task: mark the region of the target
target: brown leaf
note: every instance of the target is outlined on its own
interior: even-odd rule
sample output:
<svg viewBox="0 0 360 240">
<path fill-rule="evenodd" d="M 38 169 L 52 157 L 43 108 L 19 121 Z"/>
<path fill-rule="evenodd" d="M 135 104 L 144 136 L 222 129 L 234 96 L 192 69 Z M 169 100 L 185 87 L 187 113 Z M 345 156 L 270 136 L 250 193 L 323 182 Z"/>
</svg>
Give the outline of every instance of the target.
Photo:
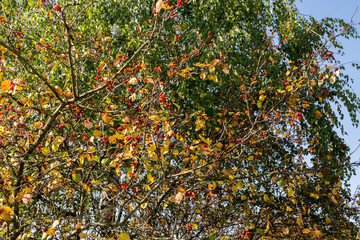
<svg viewBox="0 0 360 240">
<path fill-rule="evenodd" d="M 22 78 L 15 78 L 17 79 L 13 79 L 13 83 L 16 85 L 21 85 L 22 86 L 26 84 L 26 80 Z"/>
<path fill-rule="evenodd" d="M 162 0 L 158 0 L 156 4 L 155 12 L 158 13 L 160 12 L 163 6 L 163 1 Z"/>
<path fill-rule="evenodd" d="M 93 127 L 93 123 L 88 120 L 85 120 L 84 125 L 87 129 L 91 129 Z"/>
<path fill-rule="evenodd" d="M 32 198 L 32 195 L 28 193 L 27 193 L 22 196 L 22 200 L 24 204 L 29 204 Z"/>
<path fill-rule="evenodd" d="M 211 153 L 213 151 L 211 149 L 207 147 L 202 146 L 201 145 L 200 150 L 205 156 Z"/>
<path fill-rule="evenodd" d="M 174 201 L 179 204 L 182 200 L 184 195 L 184 194 L 185 193 L 180 191 L 176 194 L 175 199 Z"/>
</svg>

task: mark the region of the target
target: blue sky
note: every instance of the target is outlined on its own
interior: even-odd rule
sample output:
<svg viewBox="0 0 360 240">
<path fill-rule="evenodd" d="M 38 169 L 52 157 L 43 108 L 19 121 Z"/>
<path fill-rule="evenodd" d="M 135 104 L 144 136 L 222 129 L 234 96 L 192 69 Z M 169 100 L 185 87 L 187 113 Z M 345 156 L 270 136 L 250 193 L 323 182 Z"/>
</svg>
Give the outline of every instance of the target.
<svg viewBox="0 0 360 240">
<path fill-rule="evenodd" d="M 353 16 L 353 22 L 358 23 L 360 22 L 360 0 L 341 0 L 343 1 L 335 0 L 296 0 L 296 5 L 298 8 L 300 13 L 313 16 L 317 19 L 328 17 L 341 18 L 348 22 L 349 22 Z M 345 56 L 337 56 L 341 63 L 356 62 L 360 62 L 360 39 L 351 39 L 349 40 L 341 38 L 344 48 Z M 346 115 L 344 121 L 344 128 L 348 135 L 342 136 L 350 147 L 352 153 L 360 143 L 360 128 L 353 127 L 348 117 Z M 350 77 L 354 79 L 353 89 L 360 97 L 360 71 L 353 69 L 348 65 L 346 72 Z M 352 191 L 354 193 L 358 185 L 360 185 L 360 167 L 357 167 L 357 176 L 353 176 L 350 182 Z M 356 152 L 351 155 L 352 162 L 360 160 L 360 147 Z M 360 27 L 358 24 L 356 27 L 360 33 Z"/>
</svg>

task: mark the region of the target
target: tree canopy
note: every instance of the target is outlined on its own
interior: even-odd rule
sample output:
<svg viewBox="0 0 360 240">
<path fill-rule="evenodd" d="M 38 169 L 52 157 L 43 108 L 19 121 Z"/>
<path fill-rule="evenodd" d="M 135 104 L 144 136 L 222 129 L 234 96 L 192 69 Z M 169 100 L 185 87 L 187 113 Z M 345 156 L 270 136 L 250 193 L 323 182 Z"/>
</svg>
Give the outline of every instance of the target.
<svg viewBox="0 0 360 240">
<path fill-rule="evenodd" d="M 351 78 L 344 74 L 344 67 L 337 59 L 343 48 L 337 37 L 358 38 L 353 22 L 347 23 L 340 19 L 316 19 L 300 15 L 292 0 L 167 0 L 6 0 L 0 6 L 0 236 L 5 239 L 231 239 L 354 239 L 359 231 L 359 200 L 351 196 L 348 181 L 354 171 L 350 163 L 349 148 L 335 128 L 342 128 L 341 118 L 348 112 L 354 125 L 358 124 L 359 100 L 351 88 Z"/>
</svg>

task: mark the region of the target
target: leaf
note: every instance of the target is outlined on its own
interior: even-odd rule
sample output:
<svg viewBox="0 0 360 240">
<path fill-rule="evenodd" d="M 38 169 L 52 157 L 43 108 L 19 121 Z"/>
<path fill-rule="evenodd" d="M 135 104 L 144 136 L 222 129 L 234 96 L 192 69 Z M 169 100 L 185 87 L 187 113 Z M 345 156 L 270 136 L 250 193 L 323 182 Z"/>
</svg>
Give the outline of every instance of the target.
<svg viewBox="0 0 360 240">
<path fill-rule="evenodd" d="M 329 82 L 332 84 L 334 84 L 336 80 L 336 76 L 334 75 L 329 78 Z"/>
<path fill-rule="evenodd" d="M 129 235 L 125 233 L 122 233 L 118 235 L 119 240 L 131 240 L 130 236 Z"/>
<path fill-rule="evenodd" d="M 93 134 L 96 138 L 101 138 L 102 134 L 103 133 L 99 130 L 95 130 L 94 129 Z"/>
<path fill-rule="evenodd" d="M 133 85 L 139 84 L 138 83 L 138 82 L 137 78 L 134 77 L 132 78 L 128 81 L 128 84 Z"/>
<path fill-rule="evenodd" d="M 47 235 L 49 235 L 50 236 L 55 234 L 55 229 L 51 228 L 50 228 L 46 231 Z"/>
<path fill-rule="evenodd" d="M 290 195 L 290 197 L 294 195 L 294 192 L 292 188 L 291 188 L 287 191 L 288 195 L 289 197 Z"/>
<path fill-rule="evenodd" d="M 148 203 L 148 201 L 145 202 L 140 205 L 141 208 L 145 209 L 147 207 Z"/>
<path fill-rule="evenodd" d="M 198 131 L 205 126 L 205 122 L 199 119 L 194 123 L 196 124 L 196 128 L 195 131 Z"/>
<path fill-rule="evenodd" d="M 162 7 L 164 10 L 168 10 L 172 8 L 166 3 L 165 4 L 164 3 Z"/>
<path fill-rule="evenodd" d="M 42 147 L 41 150 L 44 155 L 48 155 L 50 153 L 50 149 L 47 147 Z"/>
<path fill-rule="evenodd" d="M 157 13 L 159 13 L 163 7 L 163 1 L 162 0 L 158 0 L 156 4 L 155 11 Z"/>
<path fill-rule="evenodd" d="M 103 114 L 102 117 L 103 121 L 107 124 L 112 125 L 114 125 L 114 123 L 111 118 L 111 116 L 110 118 L 107 114 Z"/>
<path fill-rule="evenodd" d="M 24 204 L 29 204 L 32 198 L 32 195 L 29 193 L 27 193 L 22 196 L 22 200 Z"/>
<path fill-rule="evenodd" d="M 265 202 L 268 202 L 269 200 L 269 198 L 267 194 L 264 194 L 264 198 L 263 196 Z"/>
<path fill-rule="evenodd" d="M 86 120 L 84 121 L 84 125 L 87 129 L 91 129 L 93 127 L 93 123 L 88 120 Z"/>
<path fill-rule="evenodd" d="M 179 204 L 183 198 L 183 197 L 185 193 L 185 189 L 184 189 L 181 187 L 180 186 L 177 190 L 177 193 L 174 198 L 174 201 Z"/>
<path fill-rule="evenodd" d="M 1 87 L 2 92 L 6 92 L 9 88 L 10 90 L 10 81 L 8 80 L 6 80 L 2 82 L 0 87 Z"/>
<path fill-rule="evenodd" d="M 338 201 L 333 197 L 331 197 L 331 201 L 335 203 L 336 204 L 338 204 Z"/>
<path fill-rule="evenodd" d="M 59 136 L 58 136 L 54 139 L 53 143 L 58 146 L 60 145 L 65 141 L 65 137 Z"/>
<path fill-rule="evenodd" d="M 302 233 L 307 234 L 311 232 L 311 230 L 309 229 L 304 229 L 303 228 Z"/>
<path fill-rule="evenodd" d="M 85 185 L 84 183 L 83 188 L 86 192 L 89 192 L 91 190 L 89 186 L 86 184 Z M 75 180 L 74 179 L 74 181 L 75 181 Z"/>
<path fill-rule="evenodd" d="M 154 177 L 150 174 L 148 174 L 147 177 L 147 181 L 151 183 L 154 182 Z"/>
<path fill-rule="evenodd" d="M 320 119 L 322 115 L 320 111 L 317 111 L 314 113 L 317 118 Z"/>
<path fill-rule="evenodd" d="M 333 221 L 328 217 L 326 217 L 325 220 L 326 224 L 329 224 Z"/>
<path fill-rule="evenodd" d="M 206 72 L 202 72 L 200 75 L 200 79 L 203 80 L 207 79 L 206 78 L 207 73 Z"/>
<path fill-rule="evenodd" d="M 6 206 L 1 207 L 0 210 L 1 214 L 0 215 L 0 219 L 4 220 L 5 221 L 11 221 L 12 219 L 11 220 L 11 215 L 13 215 L 14 214 L 13 209 L 5 205 Z"/>
<path fill-rule="evenodd" d="M 301 218 L 302 217 L 298 217 L 296 220 L 298 225 L 300 226 L 304 223 L 303 222 Z"/>
<path fill-rule="evenodd" d="M 76 173 L 72 173 L 72 178 L 75 182 L 79 182 L 81 178 L 81 175 L 79 173 L 75 172 Z"/>
<path fill-rule="evenodd" d="M 82 238 L 86 238 L 89 236 L 85 233 L 81 232 L 80 234 L 79 232 L 79 237 Z"/>
<path fill-rule="evenodd" d="M 264 231 L 265 235 L 270 229 L 270 223 L 268 222 L 265 230 Z"/>
<path fill-rule="evenodd" d="M 60 220 L 55 220 L 52 225 L 52 229 L 53 227 L 54 229 L 60 224 Z"/>
</svg>

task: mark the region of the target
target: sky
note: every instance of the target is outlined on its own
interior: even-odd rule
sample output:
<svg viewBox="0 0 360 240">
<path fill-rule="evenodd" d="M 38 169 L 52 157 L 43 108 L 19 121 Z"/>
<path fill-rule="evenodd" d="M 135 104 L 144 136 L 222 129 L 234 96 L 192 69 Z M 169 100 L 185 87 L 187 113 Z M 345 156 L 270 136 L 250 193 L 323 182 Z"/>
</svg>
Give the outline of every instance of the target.
<svg viewBox="0 0 360 240">
<path fill-rule="evenodd" d="M 354 23 L 358 23 L 356 27 L 360 34 L 360 0 L 341 0 L 343 1 L 335 0 L 296 0 L 296 5 L 300 13 L 306 15 L 310 15 L 318 19 L 328 17 L 337 18 L 341 18 L 348 22 L 352 19 Z M 350 148 L 350 152 L 355 151 L 351 156 L 351 162 L 360 161 L 360 148 L 356 151 L 354 150 L 360 145 L 360 128 L 353 127 L 349 119 L 347 113 L 343 122 L 344 128 L 348 135 L 343 136 L 345 142 Z M 343 43 L 345 55 L 337 58 L 343 63 L 357 62 L 360 63 L 360 39 L 352 39 L 348 40 L 344 38 L 340 38 L 340 42 Z M 351 69 L 351 65 L 349 63 L 345 73 L 349 75 L 354 80 L 353 87 L 354 92 L 360 97 L 360 70 Z M 353 176 L 350 181 L 352 193 L 354 193 L 356 189 L 360 184 L 360 167 L 356 168 L 357 175 Z M 360 113 L 358 113 L 359 119 L 360 117 Z"/>
</svg>

